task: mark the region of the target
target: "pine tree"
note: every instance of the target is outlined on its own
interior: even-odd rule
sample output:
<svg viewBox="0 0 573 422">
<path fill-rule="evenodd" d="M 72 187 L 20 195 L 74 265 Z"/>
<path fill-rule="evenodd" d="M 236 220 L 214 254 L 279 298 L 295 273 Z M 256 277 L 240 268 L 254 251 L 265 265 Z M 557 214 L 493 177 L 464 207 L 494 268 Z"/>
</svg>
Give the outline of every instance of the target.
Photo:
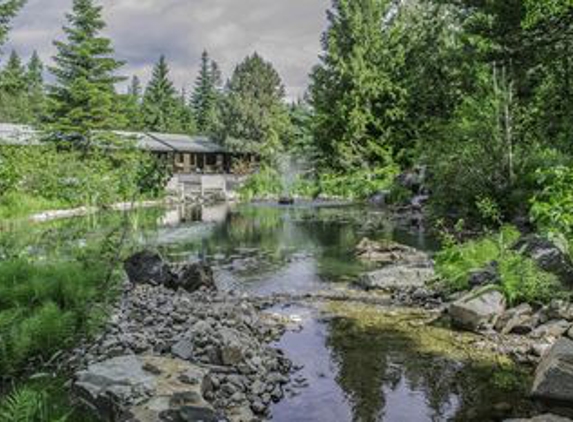
<svg viewBox="0 0 573 422">
<path fill-rule="evenodd" d="M 146 130 L 158 132 L 171 132 L 177 129 L 179 122 L 178 111 L 179 107 L 177 93 L 172 81 L 169 78 L 169 67 L 165 57 L 162 55 L 154 68 L 152 77 L 146 89 L 143 99 L 142 110 L 144 126 Z"/>
<path fill-rule="evenodd" d="M 26 71 L 18 54 L 13 50 L 6 65 L 0 74 L 0 119 L 5 122 L 20 123 L 26 124 L 33 122 L 33 114 L 30 105 L 30 100 L 28 95 L 27 86 Z"/>
<path fill-rule="evenodd" d="M 23 64 L 18 54 L 13 50 L 7 63 L 0 76 L 0 87 L 7 94 L 15 96 L 24 95 L 27 87 L 26 72 Z"/>
<path fill-rule="evenodd" d="M 138 76 L 134 75 L 131 80 L 130 86 L 129 86 L 128 90 L 128 94 L 135 98 L 138 102 L 141 101 L 142 97 L 142 89 L 140 80 Z"/>
<path fill-rule="evenodd" d="M 192 104 L 194 111 L 198 130 L 203 133 L 208 133 L 213 131 L 217 122 L 217 105 L 219 94 L 218 89 L 221 85 L 222 76 L 218 64 L 210 59 L 207 51 L 204 51 L 202 55 L 200 72 L 195 83 L 195 88 L 192 97 Z"/>
<path fill-rule="evenodd" d="M 235 148 L 241 151 L 255 151 L 270 159 L 275 158 L 277 153 L 282 149 L 285 135 L 290 129 L 288 112 L 284 103 L 285 89 L 282 83 L 280 76 L 271 63 L 267 62 L 258 54 L 254 53 L 237 66 L 227 87 L 227 91 L 221 106 L 221 119 L 219 136 L 223 139 L 230 148 Z"/>
<path fill-rule="evenodd" d="M 11 20 L 15 17 L 18 12 L 23 6 L 27 0 L 0 0 L 0 45 L 3 45 L 6 41 L 7 36 L 10 29 L 10 24 Z"/>
<path fill-rule="evenodd" d="M 34 118 L 34 122 L 39 122 L 44 116 L 46 109 L 46 95 L 44 81 L 44 66 L 37 52 L 35 50 L 27 66 L 26 78 L 28 94 L 30 104 L 30 108 Z"/>
<path fill-rule="evenodd" d="M 335 171 L 351 171 L 356 168 L 383 165 L 387 162 L 390 150 L 400 148 L 396 138 L 401 128 L 405 113 L 405 93 L 398 83 L 397 69 L 401 69 L 403 54 L 399 48 L 391 49 L 391 31 L 385 23 L 390 5 L 389 0 L 336 0 L 328 14 L 329 26 L 323 38 L 323 54 L 320 65 L 316 67 L 312 75 L 311 101 L 316 113 L 314 136 L 322 155 L 324 165 Z"/>
<path fill-rule="evenodd" d="M 125 129 L 136 131 L 143 129 L 142 106 L 142 93 L 141 84 L 139 78 L 135 74 L 132 78 L 126 94 L 122 95 L 123 105 L 123 110 L 126 120 L 126 124 Z"/>
<path fill-rule="evenodd" d="M 99 35 L 106 25 L 102 17 L 102 7 L 94 5 L 94 0 L 74 0 L 72 12 L 67 15 L 68 25 L 63 28 L 67 38 L 66 42 L 54 41 L 58 52 L 54 58 L 55 66 L 50 68 L 56 79 L 56 84 L 50 87 L 49 118 L 48 130 L 60 139 L 63 137 L 67 140 L 89 146 L 97 134 L 105 134 L 102 131 L 118 128 L 125 122 L 118 104 L 115 84 L 123 79 L 115 75 L 123 63 L 113 58 L 114 49 L 110 40 Z"/>
</svg>

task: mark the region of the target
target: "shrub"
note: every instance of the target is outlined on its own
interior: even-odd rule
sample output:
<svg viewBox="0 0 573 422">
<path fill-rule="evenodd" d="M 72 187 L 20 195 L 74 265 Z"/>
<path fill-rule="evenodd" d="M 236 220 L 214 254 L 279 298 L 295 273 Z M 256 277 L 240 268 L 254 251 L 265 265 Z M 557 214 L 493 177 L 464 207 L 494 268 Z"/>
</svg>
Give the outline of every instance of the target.
<svg viewBox="0 0 573 422">
<path fill-rule="evenodd" d="M 52 143 L 28 148 L 8 146 L 0 146 L 0 216 L 11 217 L 22 215 L 52 207 L 71 207 L 85 205 L 102 205 L 134 199 L 140 195 L 159 195 L 169 174 L 164 167 L 146 153 L 132 148 L 117 148 L 112 152 L 94 149 L 87 153 L 70 150 L 60 150 Z"/>
<path fill-rule="evenodd" d="M 531 214 L 539 229 L 549 235 L 563 235 L 569 239 L 573 238 L 573 168 L 569 166 L 556 166 L 551 168 L 538 170 L 536 174 L 538 184 L 540 191 L 532 200 Z"/>
<path fill-rule="evenodd" d="M 492 262 L 497 262 L 501 281 L 500 288 L 511 305 L 516 305 L 523 302 L 536 303 L 545 303 L 560 293 L 560 286 L 556 277 L 541 270 L 534 261 L 510 249 L 519 237 L 519 233 L 514 227 L 504 227 L 499 233 L 486 236 L 480 239 L 470 241 L 460 244 L 453 243 L 445 247 L 436 257 L 436 271 L 451 292 L 469 289 L 469 276 L 472 271 L 483 268 Z"/>
<path fill-rule="evenodd" d="M 459 291 L 469 288 L 469 273 L 473 270 L 479 269 L 484 267 L 492 261 L 499 261 L 508 251 L 511 246 L 519 237 L 519 232 L 511 226 L 507 226 L 502 228 L 499 234 L 487 236 L 477 240 L 471 240 L 462 244 L 454 243 L 445 246 L 443 250 L 436 256 L 436 268 L 437 272 L 446 282 L 449 289 L 453 291 Z"/>
</svg>

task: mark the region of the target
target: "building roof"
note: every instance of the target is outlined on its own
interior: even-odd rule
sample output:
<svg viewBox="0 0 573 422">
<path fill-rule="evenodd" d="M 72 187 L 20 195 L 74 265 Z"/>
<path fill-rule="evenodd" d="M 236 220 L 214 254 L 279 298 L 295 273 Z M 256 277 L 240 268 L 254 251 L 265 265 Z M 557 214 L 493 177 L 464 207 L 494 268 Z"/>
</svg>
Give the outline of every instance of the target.
<svg viewBox="0 0 573 422">
<path fill-rule="evenodd" d="M 147 133 L 141 132 L 114 131 L 117 135 L 133 140 L 139 148 L 153 152 L 178 152 L 201 153 L 225 153 L 227 149 L 207 137 L 201 136 L 192 136 L 180 134 Z M 0 123 L 0 144 L 9 145 L 40 145 L 40 132 L 29 126 L 21 125 Z"/>
</svg>

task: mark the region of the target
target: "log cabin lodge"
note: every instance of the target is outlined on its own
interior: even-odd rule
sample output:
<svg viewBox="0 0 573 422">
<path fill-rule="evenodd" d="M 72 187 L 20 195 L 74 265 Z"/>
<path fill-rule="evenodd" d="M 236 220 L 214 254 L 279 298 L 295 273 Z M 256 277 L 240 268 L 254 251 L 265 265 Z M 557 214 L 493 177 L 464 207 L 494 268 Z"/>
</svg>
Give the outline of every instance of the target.
<svg viewBox="0 0 573 422">
<path fill-rule="evenodd" d="M 259 158 L 256 154 L 227 151 L 223 146 L 204 136 L 192 136 L 181 134 L 171 134 L 140 132 L 127 132 L 115 131 L 117 135 L 133 141 L 138 148 L 149 152 L 159 159 L 166 162 L 172 166 L 173 173 L 177 175 L 196 174 L 234 174 L 234 165 L 237 161 L 246 162 L 254 169 L 259 162 Z M 38 131 L 29 126 L 12 124 L 0 124 L 0 145 L 29 146 L 40 146 L 40 139 Z"/>
</svg>

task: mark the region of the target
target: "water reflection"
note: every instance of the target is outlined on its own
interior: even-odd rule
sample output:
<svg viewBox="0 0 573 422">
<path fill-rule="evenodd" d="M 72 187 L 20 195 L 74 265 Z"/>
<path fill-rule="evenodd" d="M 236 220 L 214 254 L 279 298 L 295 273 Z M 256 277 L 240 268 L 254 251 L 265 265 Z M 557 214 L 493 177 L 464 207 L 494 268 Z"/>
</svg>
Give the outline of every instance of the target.
<svg viewBox="0 0 573 422">
<path fill-rule="evenodd" d="M 428 247 L 427 239 L 401 232 L 391 225 L 383 214 L 370 213 L 361 207 L 346 207 L 342 208 L 309 206 L 287 207 L 252 205 L 229 207 L 223 205 L 214 208 L 204 207 L 169 211 L 162 220 L 164 227 L 159 230 L 156 242 L 158 247 L 168 256 L 176 260 L 188 260 L 206 257 L 219 269 L 219 277 L 234 288 L 238 287 L 264 294 L 276 291 L 289 291 L 304 292 L 317 289 L 324 283 L 351 280 L 370 267 L 354 257 L 354 247 L 365 236 L 397 239 L 410 245 Z"/>
<path fill-rule="evenodd" d="M 526 414 L 531 407 L 519 385 L 525 385 L 524 376 L 516 367 L 504 366 L 486 354 L 466 354 L 470 339 L 453 337 L 447 330 L 419 325 L 422 315 L 398 314 L 384 314 L 375 308 L 367 308 L 334 310 L 336 316 L 323 320 L 304 309 L 288 309 L 284 312 L 306 315 L 303 332 L 287 334 L 278 344 L 296 363 L 305 364 L 301 374 L 310 381 L 310 386 L 299 395 L 291 396 L 273 408 L 273 420 L 280 421 L 321 422 L 334 421 L 379 422 L 497 421 Z M 498 382 L 501 374 L 506 379 L 506 384 Z M 507 384 L 509 379 L 516 385 Z"/>
</svg>

